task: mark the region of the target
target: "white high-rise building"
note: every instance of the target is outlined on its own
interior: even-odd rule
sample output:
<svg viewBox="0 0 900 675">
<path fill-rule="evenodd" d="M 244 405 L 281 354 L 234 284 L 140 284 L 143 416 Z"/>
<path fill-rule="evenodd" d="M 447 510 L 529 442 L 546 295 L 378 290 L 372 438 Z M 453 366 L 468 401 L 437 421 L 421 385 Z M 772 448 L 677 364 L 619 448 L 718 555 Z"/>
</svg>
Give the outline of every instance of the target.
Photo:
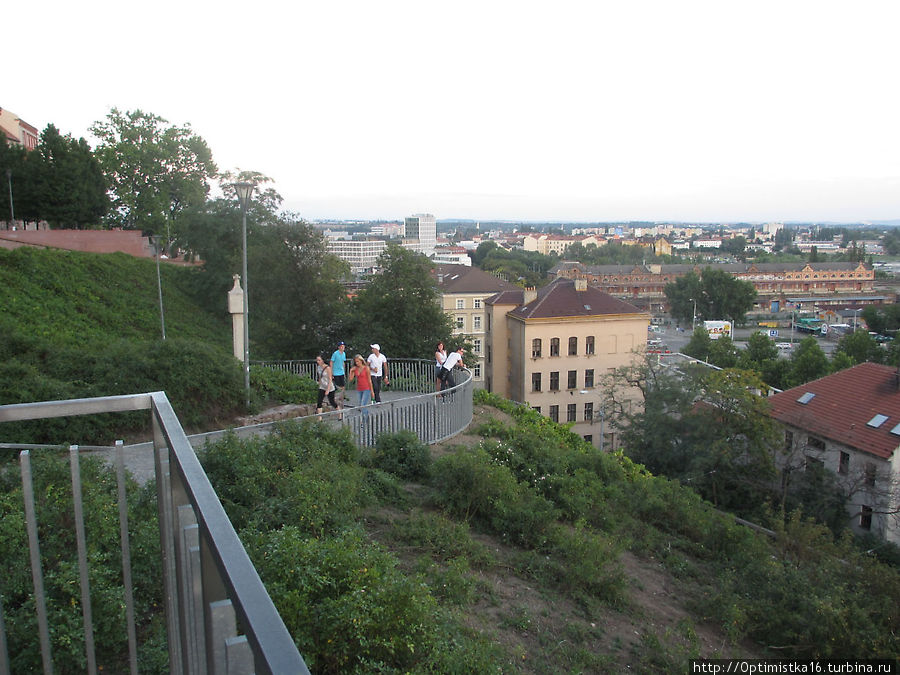
<svg viewBox="0 0 900 675">
<path fill-rule="evenodd" d="M 418 239 L 418 251 L 430 257 L 434 253 L 436 245 L 436 220 L 434 215 L 430 214 L 416 214 L 405 218 L 405 237 L 408 239 Z"/>
</svg>

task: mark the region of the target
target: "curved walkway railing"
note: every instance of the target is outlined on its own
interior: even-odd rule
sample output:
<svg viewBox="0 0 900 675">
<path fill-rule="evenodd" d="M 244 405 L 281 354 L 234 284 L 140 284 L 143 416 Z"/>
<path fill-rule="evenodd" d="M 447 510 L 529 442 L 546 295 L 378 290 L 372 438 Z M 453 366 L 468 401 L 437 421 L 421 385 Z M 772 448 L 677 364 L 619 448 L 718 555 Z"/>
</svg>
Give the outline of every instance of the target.
<svg viewBox="0 0 900 675">
<path fill-rule="evenodd" d="M 435 392 L 434 362 L 417 359 L 391 359 L 388 364 L 388 378 L 391 384 L 390 389 L 382 392 L 383 402 L 355 408 L 356 392 L 350 389 L 345 392 L 345 406 L 343 410 L 308 416 L 303 419 L 316 419 L 333 426 L 349 428 L 357 443 L 362 446 L 373 446 L 379 433 L 412 430 L 424 444 L 433 444 L 454 436 L 464 430 L 472 420 L 474 383 L 472 373 L 464 368 L 455 370 L 458 385 L 440 392 Z M 315 378 L 315 360 L 295 360 L 289 361 L 255 362 L 253 364 Z"/>
<path fill-rule="evenodd" d="M 164 392 L 26 404 L 0 405 L 0 422 L 48 419 L 65 416 L 149 410 L 153 432 L 153 455 L 156 483 L 170 672 L 190 674 L 305 673 L 309 672 L 205 473 Z M 44 589 L 37 520 L 31 477 L 31 448 L 5 444 L 4 448 L 21 450 L 20 457 L 38 632 L 44 673 L 54 673 L 50 618 Z M 87 552 L 84 544 L 78 445 L 70 448 L 75 525 L 78 534 L 78 557 L 88 673 L 98 673 L 94 649 Z M 126 607 L 130 673 L 137 674 L 137 651 L 125 488 L 124 449 L 120 444 L 116 454 L 123 574 Z M 0 605 L 0 673 L 10 673 L 4 630 L 3 611 Z"/>
</svg>

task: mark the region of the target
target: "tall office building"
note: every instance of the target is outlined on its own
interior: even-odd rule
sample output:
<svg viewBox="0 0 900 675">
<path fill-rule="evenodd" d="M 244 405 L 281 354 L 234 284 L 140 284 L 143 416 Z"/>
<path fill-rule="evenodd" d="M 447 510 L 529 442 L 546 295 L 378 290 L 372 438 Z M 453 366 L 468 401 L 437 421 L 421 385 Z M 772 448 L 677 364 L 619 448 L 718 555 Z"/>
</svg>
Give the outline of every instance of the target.
<svg viewBox="0 0 900 675">
<path fill-rule="evenodd" d="M 419 243 L 417 250 L 429 257 L 433 254 L 436 246 L 436 220 L 433 214 L 417 214 L 405 218 L 405 237 L 408 239 L 417 239 Z"/>
</svg>

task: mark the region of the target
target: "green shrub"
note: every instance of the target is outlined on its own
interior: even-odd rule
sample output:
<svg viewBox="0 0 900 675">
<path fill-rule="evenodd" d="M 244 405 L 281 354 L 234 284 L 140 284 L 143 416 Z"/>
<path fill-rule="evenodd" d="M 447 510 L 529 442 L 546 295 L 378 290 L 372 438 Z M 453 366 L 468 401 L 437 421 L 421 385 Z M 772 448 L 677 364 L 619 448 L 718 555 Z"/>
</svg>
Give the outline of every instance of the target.
<svg viewBox="0 0 900 675">
<path fill-rule="evenodd" d="M 452 514 L 467 520 L 474 519 L 511 542 L 531 547 L 542 546 L 549 526 L 556 520 L 557 513 L 552 504 L 519 483 L 508 467 L 495 464 L 484 450 L 479 448 L 472 451 L 465 450 L 443 457 L 434 464 L 433 483 L 438 493 L 438 502 Z"/>
<path fill-rule="evenodd" d="M 314 536 L 321 536 L 344 528 L 357 517 L 361 509 L 374 503 L 364 469 L 352 462 L 358 452 L 347 430 L 334 431 L 317 422 L 290 422 L 277 425 L 271 434 L 263 438 L 239 439 L 234 434 L 206 447 L 200 454 L 201 462 L 236 528 L 257 527 L 263 529 L 276 529 L 284 525 L 295 526 Z"/>
<path fill-rule="evenodd" d="M 85 673 L 86 665 L 70 474 L 68 462 L 53 452 L 33 452 L 32 469 L 43 575 L 55 673 Z M 80 458 L 85 532 L 98 667 L 108 672 L 127 670 L 127 641 L 121 567 L 117 491 L 113 476 L 96 458 Z M 4 472 L 0 502 L 0 556 L 5 568 L 0 584 L 12 672 L 40 672 L 41 660 L 28 546 L 26 541 L 22 490 L 17 465 L 11 463 Z M 159 652 L 158 635 L 150 629 L 161 613 L 161 576 L 155 504 L 140 496 L 134 482 L 128 486 L 130 536 L 138 634 L 141 641 L 140 649 L 146 653 Z"/>
<path fill-rule="evenodd" d="M 405 671 L 425 661 L 438 639 L 438 604 L 418 578 L 404 575 L 398 568 L 396 559 L 380 547 L 369 542 L 356 530 L 345 531 L 327 539 L 308 538 L 296 527 L 286 527 L 269 533 L 246 533 L 249 551 L 281 615 L 311 670 L 320 673 L 369 673 L 385 669 Z"/>
<path fill-rule="evenodd" d="M 409 480 L 419 479 L 427 476 L 431 462 L 431 456 L 429 447 L 421 442 L 415 433 L 409 430 L 403 430 L 393 433 L 382 433 L 377 436 L 375 446 L 366 459 L 366 463 L 377 468 L 395 475 L 402 479 Z"/>
<path fill-rule="evenodd" d="M 465 522 L 459 523 L 451 520 L 442 514 L 414 509 L 407 518 L 399 520 L 395 523 L 393 534 L 396 540 L 406 545 L 420 548 L 430 555 L 434 560 L 447 561 L 454 558 L 465 557 L 472 564 L 478 566 L 488 566 L 495 560 L 485 545 L 472 539 L 468 526 Z"/>
<path fill-rule="evenodd" d="M 312 378 L 269 367 L 251 365 L 250 371 L 251 386 L 261 400 L 289 404 L 316 404 L 318 385 Z"/>
</svg>

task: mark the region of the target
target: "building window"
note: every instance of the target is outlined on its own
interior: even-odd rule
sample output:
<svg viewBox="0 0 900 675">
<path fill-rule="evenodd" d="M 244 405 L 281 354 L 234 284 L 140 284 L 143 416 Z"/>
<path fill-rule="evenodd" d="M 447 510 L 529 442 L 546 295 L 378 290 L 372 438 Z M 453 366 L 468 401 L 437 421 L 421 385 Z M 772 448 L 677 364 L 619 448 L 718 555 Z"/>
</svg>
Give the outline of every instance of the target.
<svg viewBox="0 0 900 675">
<path fill-rule="evenodd" d="M 807 441 L 807 446 L 814 449 L 821 450 L 825 450 L 825 442 L 818 438 L 812 436 L 808 436 Z"/>
<path fill-rule="evenodd" d="M 567 422 L 575 422 L 577 414 L 577 404 L 572 403 L 567 405 Z"/>
<path fill-rule="evenodd" d="M 849 471 L 849 467 L 850 457 L 848 453 L 841 451 L 839 457 L 839 462 L 838 473 L 843 474 L 847 474 Z"/>
<path fill-rule="evenodd" d="M 539 414 L 541 414 L 541 406 L 533 406 L 535 407 L 531 408 Z"/>
<path fill-rule="evenodd" d="M 864 530 L 871 530 L 873 509 L 869 506 L 862 506 L 860 516 L 859 527 Z"/>
<path fill-rule="evenodd" d="M 595 351 L 595 336 L 587 336 L 585 340 L 585 350 L 586 355 L 594 355 Z"/>
<path fill-rule="evenodd" d="M 537 392 L 541 392 L 541 373 L 537 372 L 532 374 L 532 391 Z"/>
<path fill-rule="evenodd" d="M 593 436 L 589 434 L 583 436 L 584 440 L 592 444 L 593 440 Z"/>
<path fill-rule="evenodd" d="M 568 373 L 567 388 L 570 389 L 575 389 L 577 386 L 577 371 L 571 369 Z"/>
<path fill-rule="evenodd" d="M 554 422 L 559 422 L 559 405 L 551 405 L 550 407 L 549 418 Z"/>
<path fill-rule="evenodd" d="M 552 391 L 559 391 L 559 371 L 552 371 L 550 374 L 550 378 L 549 389 Z"/>
<path fill-rule="evenodd" d="M 875 486 L 876 478 L 876 467 L 874 463 L 866 462 L 864 470 L 864 485 L 871 487 Z"/>
<path fill-rule="evenodd" d="M 577 348 L 578 341 L 577 337 L 570 337 L 568 340 L 568 355 L 573 356 L 577 355 Z"/>
<path fill-rule="evenodd" d="M 789 453 L 793 447 L 793 431 L 785 431 L 785 435 L 784 450 Z"/>
<path fill-rule="evenodd" d="M 473 330 L 481 330 L 482 326 L 482 318 L 480 315 L 476 315 L 474 316 L 473 317 Z"/>
<path fill-rule="evenodd" d="M 542 343 L 541 339 L 537 338 L 532 340 L 532 358 L 540 358 L 542 351 Z"/>
<path fill-rule="evenodd" d="M 821 459 L 813 458 L 815 457 L 805 456 L 805 468 L 807 471 L 820 470 L 824 469 L 824 463 Z"/>
<path fill-rule="evenodd" d="M 559 338 L 551 338 L 550 343 L 550 356 L 552 357 L 560 355 L 560 342 Z"/>
<path fill-rule="evenodd" d="M 585 403 L 584 410 L 584 421 L 591 421 L 593 418 L 593 402 Z"/>
<path fill-rule="evenodd" d="M 464 330 L 465 328 L 465 317 L 463 316 L 457 316 L 456 319 L 456 329 L 460 330 Z"/>
<path fill-rule="evenodd" d="M 475 354 L 481 354 L 482 352 L 482 340 L 477 338 L 473 340 L 473 349 Z"/>
<path fill-rule="evenodd" d="M 592 369 L 585 370 L 585 375 L 584 384 L 585 388 L 592 388 L 594 385 L 594 370 Z"/>
<path fill-rule="evenodd" d="M 464 299 L 456 299 L 456 308 L 457 310 L 464 309 L 465 307 Z"/>
<path fill-rule="evenodd" d="M 476 379 L 481 379 L 481 364 L 479 363 L 475 363 L 477 364 L 474 364 L 473 372 L 475 380 Z"/>
<path fill-rule="evenodd" d="M 473 299 L 473 308 L 476 309 L 481 309 L 482 305 L 482 299 L 478 298 Z"/>
<path fill-rule="evenodd" d="M 488 364 L 492 363 L 492 349 L 491 345 L 487 345 L 486 360 Z"/>
</svg>

